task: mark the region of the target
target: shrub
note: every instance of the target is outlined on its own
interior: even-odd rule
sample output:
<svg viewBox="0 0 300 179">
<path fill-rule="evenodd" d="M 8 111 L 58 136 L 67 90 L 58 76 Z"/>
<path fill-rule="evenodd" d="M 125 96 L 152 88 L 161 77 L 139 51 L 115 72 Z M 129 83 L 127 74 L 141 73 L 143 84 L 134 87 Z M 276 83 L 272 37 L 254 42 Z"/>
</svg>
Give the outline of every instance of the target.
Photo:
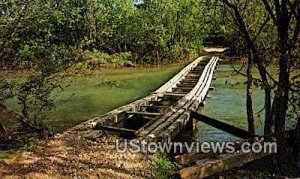
<svg viewBox="0 0 300 179">
<path fill-rule="evenodd" d="M 95 50 L 93 51 L 85 51 L 83 54 L 84 58 L 86 62 L 86 68 L 91 69 L 95 69 L 112 64 L 122 65 L 131 59 L 131 53 L 129 52 L 118 53 L 111 55 L 104 53 L 100 51 Z"/>
<path fill-rule="evenodd" d="M 163 179 L 168 179 L 170 177 L 174 170 L 174 167 L 172 163 L 165 154 L 161 154 L 157 156 L 156 157 L 154 160 L 154 174 L 156 178 Z"/>
</svg>

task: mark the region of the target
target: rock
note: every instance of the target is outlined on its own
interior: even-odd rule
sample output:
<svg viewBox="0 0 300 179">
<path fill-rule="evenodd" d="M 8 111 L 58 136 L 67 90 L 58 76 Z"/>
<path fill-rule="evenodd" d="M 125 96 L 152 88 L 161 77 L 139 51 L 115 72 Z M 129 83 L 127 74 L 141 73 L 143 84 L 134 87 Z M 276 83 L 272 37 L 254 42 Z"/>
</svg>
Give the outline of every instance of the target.
<svg viewBox="0 0 300 179">
<path fill-rule="evenodd" d="M 98 138 L 100 138 L 101 134 L 102 135 L 100 131 L 96 130 L 92 130 L 94 131 L 90 131 L 82 137 L 86 138 L 85 139 L 89 140 L 94 141 Z"/>
<path fill-rule="evenodd" d="M 136 66 L 133 62 L 129 61 L 126 61 L 124 64 L 124 66 L 129 67 L 135 67 Z"/>
</svg>

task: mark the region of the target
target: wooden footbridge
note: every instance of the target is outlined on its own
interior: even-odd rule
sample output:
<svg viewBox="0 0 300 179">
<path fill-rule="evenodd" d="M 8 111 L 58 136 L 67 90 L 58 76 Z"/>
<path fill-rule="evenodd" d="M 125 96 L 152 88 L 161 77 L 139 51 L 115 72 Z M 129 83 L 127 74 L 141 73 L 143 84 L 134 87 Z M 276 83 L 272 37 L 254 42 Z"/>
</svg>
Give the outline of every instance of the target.
<svg viewBox="0 0 300 179">
<path fill-rule="evenodd" d="M 76 130 L 100 130 L 109 133 L 115 133 L 123 137 L 132 139 L 136 138 L 148 141 L 161 141 L 170 142 L 181 132 L 187 129 L 193 130 L 195 119 L 199 120 L 229 133 L 248 140 L 253 140 L 256 136 L 244 130 L 194 112 L 204 100 L 208 92 L 211 88 L 211 83 L 213 79 L 213 74 L 219 59 L 218 57 L 209 57 L 205 56 L 197 59 L 188 65 L 170 80 L 157 90 L 146 97 L 116 109 L 103 116 L 94 118 L 82 124 L 75 127 Z M 190 154 L 180 157 L 179 162 L 184 167 L 180 172 L 181 178 L 200 178 L 209 176 L 215 173 L 223 171 L 257 159 L 270 154 L 255 154 L 251 153 L 217 154 Z M 195 160 L 210 161 L 204 162 L 195 166 Z M 239 147 L 238 141 L 236 146 Z"/>
<path fill-rule="evenodd" d="M 85 130 L 90 128 L 117 133 L 123 136 L 131 138 L 139 138 L 151 141 L 170 141 L 185 128 L 193 128 L 193 119 L 190 118 L 190 112 L 196 110 L 201 103 L 205 98 L 210 88 L 211 82 L 213 78 L 213 73 L 216 67 L 218 61 L 218 57 L 200 57 L 188 65 L 170 80 L 157 90 L 146 97 L 129 104 L 116 109 L 101 117 L 97 117 L 80 126 L 81 130 Z"/>
</svg>

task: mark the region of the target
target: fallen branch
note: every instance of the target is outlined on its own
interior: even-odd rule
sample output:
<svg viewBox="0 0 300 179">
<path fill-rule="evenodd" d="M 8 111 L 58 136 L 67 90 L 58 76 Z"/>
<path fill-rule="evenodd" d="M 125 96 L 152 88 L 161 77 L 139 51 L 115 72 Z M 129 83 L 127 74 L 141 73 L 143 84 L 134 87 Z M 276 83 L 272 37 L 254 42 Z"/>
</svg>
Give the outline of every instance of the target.
<svg viewBox="0 0 300 179">
<path fill-rule="evenodd" d="M 41 132 L 42 130 L 42 129 L 31 122 L 30 120 L 23 116 L 19 114 L 13 110 L 4 105 L 0 103 L 0 113 L 11 117 L 11 118 L 16 119 L 21 123 L 26 126 L 38 132 Z"/>
</svg>

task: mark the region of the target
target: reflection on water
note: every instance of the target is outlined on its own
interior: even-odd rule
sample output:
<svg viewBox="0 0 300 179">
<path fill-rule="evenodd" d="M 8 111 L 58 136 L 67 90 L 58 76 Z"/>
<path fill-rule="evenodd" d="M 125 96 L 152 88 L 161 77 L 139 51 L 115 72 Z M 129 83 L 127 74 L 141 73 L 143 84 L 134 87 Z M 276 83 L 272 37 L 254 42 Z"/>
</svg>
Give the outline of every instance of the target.
<svg viewBox="0 0 300 179">
<path fill-rule="evenodd" d="M 205 106 L 201 108 L 197 111 L 203 114 L 216 119 L 220 119 L 222 121 L 247 130 L 246 105 L 246 85 L 243 83 L 247 80 L 244 77 L 232 75 L 232 70 L 229 65 L 219 65 L 214 75 L 217 79 L 212 84 L 215 88 L 214 90 L 209 92 L 208 96 L 210 97 L 205 100 Z M 227 133 L 212 127 L 201 122 L 197 122 L 197 130 L 194 137 L 195 140 L 203 142 L 206 141 L 225 141 L 234 140 L 238 139 L 238 138 Z M 263 108 L 263 104 L 264 98 L 263 91 L 259 89 L 253 89 L 253 106 L 255 114 L 255 122 L 257 130 L 257 133 L 262 134 L 263 130 L 263 113 L 259 114 L 257 113 Z"/>
</svg>

